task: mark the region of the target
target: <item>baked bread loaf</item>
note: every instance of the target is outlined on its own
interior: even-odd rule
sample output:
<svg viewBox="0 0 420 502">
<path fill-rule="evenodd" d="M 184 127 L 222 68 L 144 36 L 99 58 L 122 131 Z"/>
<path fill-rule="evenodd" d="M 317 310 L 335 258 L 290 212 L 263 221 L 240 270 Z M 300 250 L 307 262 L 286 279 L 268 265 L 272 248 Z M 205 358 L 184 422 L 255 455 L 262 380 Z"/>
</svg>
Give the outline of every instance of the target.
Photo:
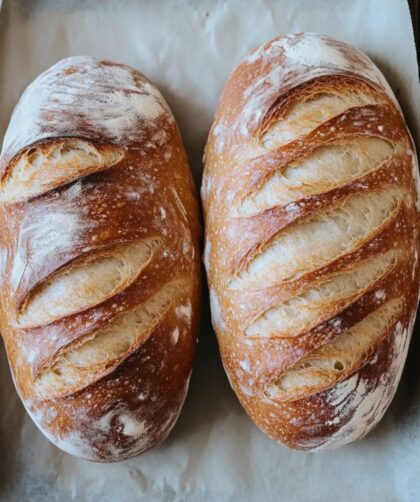
<svg viewBox="0 0 420 502">
<path fill-rule="evenodd" d="M 25 91 L 16 107 L 6 134 L 0 161 L 1 273 L 2 277 L 0 325 L 16 387 L 29 414 L 44 434 L 55 444 L 66 452 L 96 461 L 117 461 L 139 454 L 163 440 L 175 423 L 186 395 L 195 347 L 199 298 L 198 208 L 186 155 L 174 117 L 160 93 L 142 74 L 125 65 L 84 57 L 64 59 L 38 77 Z"/>
<path fill-rule="evenodd" d="M 381 419 L 395 392 L 403 368 L 418 301 L 419 287 L 418 253 L 419 239 L 418 166 L 414 146 L 396 99 L 379 70 L 368 57 L 346 44 L 326 36 L 304 33 L 277 38 L 250 53 L 233 72 L 223 92 L 206 148 L 202 197 L 205 209 L 206 243 L 204 259 L 209 281 L 213 325 L 216 332 L 225 368 L 233 388 L 248 414 L 265 433 L 293 448 L 308 450 L 335 447 L 363 437 Z"/>
</svg>

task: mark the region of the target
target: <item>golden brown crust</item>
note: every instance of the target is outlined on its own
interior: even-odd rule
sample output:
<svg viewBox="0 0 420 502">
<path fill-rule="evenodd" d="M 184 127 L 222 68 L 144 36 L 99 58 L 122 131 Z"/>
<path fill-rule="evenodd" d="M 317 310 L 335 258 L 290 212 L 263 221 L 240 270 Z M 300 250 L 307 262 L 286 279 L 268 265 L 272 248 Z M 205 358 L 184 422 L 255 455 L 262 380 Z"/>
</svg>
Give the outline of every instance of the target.
<svg viewBox="0 0 420 502">
<path fill-rule="evenodd" d="M 1 328 L 16 387 L 28 411 L 42 431 L 57 445 L 70 453 L 97 461 L 116 461 L 138 454 L 163 440 L 176 421 L 187 390 L 196 340 L 199 300 L 198 212 L 193 183 L 179 132 L 171 112 L 155 87 L 141 74 L 126 66 L 87 58 L 69 58 L 52 67 L 31 84 L 16 107 L 5 141 L 0 162 L 3 177 L 0 189 L 8 197 L 8 183 L 20 158 L 29 151 L 44 162 L 46 184 L 42 193 L 32 195 L 36 178 L 11 180 L 18 189 L 0 206 L 2 259 Z M 70 271 L 74 264 L 88 263 L 92 257 L 110 254 L 122 244 L 146 241 L 159 238 L 159 244 L 137 277 L 121 289 L 94 305 L 69 314 L 35 327 L 20 328 L 18 318 L 39 286 L 55 278 L 60 271 Z M 51 369 L 58 356 L 84 343 L 92 333 L 99 333 L 112 323 L 144 304 L 172 281 L 181 285 L 145 340 L 125 353 L 117 366 L 94 374 L 76 393 L 70 385 L 66 394 L 49 399 L 41 398 L 35 384 L 40 375 Z M 100 156 L 108 152 L 118 160 L 105 165 L 99 161 L 77 174 L 62 161 L 64 176 L 54 179 L 54 161 L 48 155 L 62 155 L 56 148 L 74 139 L 81 142 L 77 148 L 88 148 L 86 155 Z"/>
<path fill-rule="evenodd" d="M 299 34 L 274 39 L 248 55 L 234 71 L 224 89 L 206 147 L 202 195 L 205 213 L 206 235 L 205 261 L 209 282 L 213 321 L 225 367 L 233 388 L 245 409 L 258 426 L 272 438 L 298 449 L 327 448 L 350 442 L 363 436 L 381 419 L 395 391 L 403 365 L 417 305 L 419 288 L 418 265 L 419 238 L 417 161 L 413 144 L 394 96 L 378 70 L 368 58 L 351 47 L 332 38 L 311 34 Z M 306 196 L 297 196 L 289 203 L 276 203 L 275 192 L 252 215 L 243 211 L 243 200 L 262 192 L 267 181 L 294 163 L 303 161 L 321 147 L 329 147 L 344 139 L 378 137 L 392 147 L 392 153 L 380 164 L 351 180 Z M 391 197 L 396 197 L 372 228 L 333 258 L 323 260 L 322 255 L 328 247 L 328 235 L 319 250 L 319 263 L 277 279 L 275 252 L 280 255 L 292 240 L 281 240 L 284 235 L 296 235 L 313 221 L 328 221 L 337 209 L 358 200 L 369 205 L 369 196 L 377 202 Z M 348 371 L 338 360 L 336 375 L 331 385 L 332 370 L 320 369 L 316 374 L 320 383 L 314 386 L 297 382 L 297 390 L 270 394 L 267 390 L 314 355 L 348 333 L 381 308 L 401 299 L 401 311 L 390 317 L 381 336 Z M 342 301 L 331 299 L 317 307 L 313 303 L 314 288 L 343 270 L 355 268 L 368 259 L 380 260 L 390 250 L 397 251 L 395 264 L 380 277 Z M 317 322 L 309 328 L 284 334 L 285 328 L 271 324 L 271 332 L 250 336 L 246 330 L 273 309 L 279 308 L 307 293 L 308 311 L 316 308 Z M 288 139 L 269 146 L 264 144 L 269 133 L 303 103 L 313 114 L 290 123 Z M 326 96 L 333 101 L 338 113 L 318 118 L 311 105 Z M 296 244 L 295 252 L 304 254 L 310 251 Z M 299 305 L 290 316 L 299 315 Z M 343 106 L 347 99 L 355 104 Z"/>
</svg>

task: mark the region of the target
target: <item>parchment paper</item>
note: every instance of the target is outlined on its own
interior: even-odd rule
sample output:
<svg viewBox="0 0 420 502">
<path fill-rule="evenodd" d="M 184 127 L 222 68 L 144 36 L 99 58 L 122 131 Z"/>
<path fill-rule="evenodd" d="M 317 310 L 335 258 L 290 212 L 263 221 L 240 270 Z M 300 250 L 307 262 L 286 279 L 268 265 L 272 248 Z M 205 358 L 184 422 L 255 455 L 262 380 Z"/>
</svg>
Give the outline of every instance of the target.
<svg viewBox="0 0 420 502">
<path fill-rule="evenodd" d="M 25 414 L 14 390 L 4 352 L 0 346 L 0 500 L 15 501 L 73 500 L 146 501 L 162 500 L 215 501 L 343 501 L 352 500 L 411 501 L 420 500 L 420 370 L 418 364 L 420 351 L 419 326 L 415 332 L 406 369 L 395 400 L 382 422 L 365 440 L 336 451 L 319 454 L 311 454 L 291 451 L 269 440 L 248 419 L 231 390 L 222 369 L 205 299 L 205 306 L 198 353 L 188 398 L 178 423 L 166 443 L 139 457 L 119 464 L 103 465 L 79 460 L 60 452 L 45 439 Z M 201 177 L 203 147 L 221 89 L 229 73 L 249 49 L 281 33 L 315 31 L 333 35 L 351 43 L 369 54 L 385 73 L 403 107 L 418 147 L 420 143 L 420 94 L 413 36 L 406 0 L 303 0 L 159 1 L 5 0 L 0 13 L 0 139 L 6 127 L 13 107 L 26 85 L 44 69 L 61 58 L 70 55 L 87 54 L 128 63 L 149 76 L 161 89 L 172 108 L 180 126 L 197 183 Z"/>
</svg>

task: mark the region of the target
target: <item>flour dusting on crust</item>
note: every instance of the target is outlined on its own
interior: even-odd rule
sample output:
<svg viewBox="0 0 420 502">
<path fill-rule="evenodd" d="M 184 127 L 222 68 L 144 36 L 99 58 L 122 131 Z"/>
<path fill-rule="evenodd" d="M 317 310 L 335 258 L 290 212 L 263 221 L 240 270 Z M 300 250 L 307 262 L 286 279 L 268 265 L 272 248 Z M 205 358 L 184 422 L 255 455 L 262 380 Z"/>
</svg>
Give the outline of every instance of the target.
<svg viewBox="0 0 420 502">
<path fill-rule="evenodd" d="M 357 373 L 346 380 L 338 384 L 328 392 L 326 400 L 329 404 L 334 406 L 336 417 L 333 422 L 344 422 L 343 426 L 325 442 L 319 446 L 310 449 L 316 451 L 336 448 L 362 438 L 381 420 L 393 398 L 403 370 L 409 344 L 413 321 L 408 329 L 404 329 L 401 322 L 397 323 L 390 335 L 393 341 L 392 352 L 392 361 L 387 371 L 381 375 L 373 388 Z M 367 364 L 376 364 L 373 359 Z M 311 443 L 304 446 L 312 447 Z"/>
<path fill-rule="evenodd" d="M 85 218 L 76 211 L 62 212 L 53 212 L 40 214 L 35 221 L 31 220 L 27 225 L 23 227 L 19 237 L 19 241 L 16 254 L 12 265 L 11 282 L 12 286 L 16 289 L 28 265 L 36 271 L 51 254 L 60 254 L 72 248 L 79 237 L 85 230 L 94 224 L 92 221 Z M 30 241 L 30 247 L 29 254 L 27 247 Z M 26 256 L 21 256 L 24 251 Z M 26 239 L 28 235 L 31 239 Z"/>
<path fill-rule="evenodd" d="M 142 74 L 125 65 L 86 57 L 75 57 L 61 61 L 42 74 L 27 88 L 16 107 L 5 138 L 0 159 L 0 176 L 5 183 L 18 179 L 19 198 L 0 204 L 3 221 L 7 222 L 2 243 L 8 252 L 0 257 L 5 286 L 2 298 L 2 327 L 16 387 L 29 414 L 44 435 L 59 448 L 73 455 L 101 462 L 118 461 L 137 455 L 165 439 L 179 415 L 186 395 L 194 350 L 195 305 L 198 300 L 198 263 L 195 237 L 198 233 L 198 215 L 194 215 L 195 200 L 188 174 L 187 160 L 173 116 L 161 94 Z M 19 324 L 19 316 L 41 292 L 49 288 L 61 289 L 56 300 L 70 309 L 78 304 L 60 285 L 60 279 L 73 280 L 93 291 L 102 289 L 96 278 L 100 275 L 112 290 L 90 304 L 64 311 L 57 318 L 26 327 Z M 35 387 L 42 371 L 63 377 L 63 371 L 52 367 L 60 356 L 77 372 L 85 372 L 71 390 L 68 386 L 63 393 L 49 392 L 41 399 Z M 88 382 L 88 365 L 96 372 L 95 356 L 106 358 L 107 374 Z M 167 278 L 180 286 L 179 292 L 165 296 L 161 287 Z M 33 184 L 33 176 L 42 180 L 39 191 L 23 190 Z M 149 238 L 160 247 L 155 255 L 145 243 Z M 121 357 L 112 369 L 107 363 L 117 352 Z M 45 184 L 49 168 L 55 183 Z M 114 332 L 113 320 L 117 317 L 123 320 Z M 131 349 L 133 335 L 136 339 L 135 354 Z M 152 297 L 158 299 L 150 307 L 147 301 Z M 147 327 L 150 320 L 153 334 Z"/>
<path fill-rule="evenodd" d="M 401 375 L 412 330 L 410 321 L 418 294 L 418 214 L 413 203 L 419 195 L 419 178 L 415 153 L 396 99 L 380 71 L 368 57 L 344 42 L 311 32 L 275 38 L 247 55 L 233 72 L 223 92 L 206 148 L 202 193 L 207 237 L 213 244 L 204 250 L 204 261 L 208 276 L 212 317 L 226 371 L 241 402 L 254 422 L 271 437 L 293 448 L 311 450 L 334 448 L 363 437 L 379 422 L 390 403 Z M 355 162 L 366 170 L 347 180 L 339 175 L 334 143 L 348 137 L 370 137 L 366 158 Z M 387 273 L 364 284 L 354 280 L 362 259 L 372 258 L 372 263 L 379 263 L 390 249 L 401 250 Z M 352 329 L 383 304 L 401 296 L 403 308 L 383 329 L 378 319 L 358 330 Z M 315 237 L 328 243 L 340 227 L 344 234 L 337 242 L 337 253 L 320 265 L 310 258 L 306 269 L 303 260 L 313 252 Z M 366 231 L 377 207 L 381 213 L 378 217 L 378 230 L 367 230 L 366 241 L 358 240 L 351 252 L 340 253 L 353 231 L 352 216 Z M 380 189 L 387 192 L 395 187 L 402 194 L 401 203 L 392 215 L 368 198 Z M 312 325 L 302 328 L 299 322 L 302 308 L 315 309 L 318 301 L 322 304 Z M 265 338 L 246 339 L 247 329 L 258 319 L 264 320 Z M 354 195 L 366 196 L 368 210 L 359 212 L 360 204 L 348 211 L 342 203 Z M 324 210 L 337 212 L 341 215 L 334 222 L 310 218 Z M 357 156 L 356 149 L 343 148 L 346 156 L 343 171 L 348 172 Z M 252 212 L 243 211 L 244 201 L 259 200 Z M 285 256 L 285 275 L 278 276 L 279 256 Z M 373 142 L 372 137 L 378 139 L 380 154 L 376 160 Z M 236 287 L 238 277 L 247 277 L 251 280 Z M 319 166 L 316 152 L 325 154 L 325 161 Z M 299 252 L 294 251 L 295 242 L 304 242 Z M 324 291 L 310 288 L 321 284 L 328 285 Z M 274 396 L 268 392 L 271 385 L 280 391 Z M 345 292 L 354 281 L 354 293 Z M 342 280 L 338 274 L 345 270 L 349 272 Z M 303 187 L 314 187 L 316 192 L 307 191 Z M 290 270 L 295 266 L 300 270 L 295 274 Z"/>
<path fill-rule="evenodd" d="M 164 99 L 157 88 L 150 84 L 145 77 L 128 66 L 87 57 L 71 57 L 62 60 L 44 72 L 27 87 L 15 109 L 4 139 L 2 154 L 8 160 L 25 146 L 47 138 L 72 136 L 98 139 L 123 146 L 132 146 L 139 140 L 139 136 L 147 132 L 150 137 L 160 129 L 154 124 L 161 117 L 173 122 L 173 117 Z"/>
<path fill-rule="evenodd" d="M 220 302 L 216 291 L 211 287 L 209 292 L 210 298 L 211 313 L 212 323 L 214 328 L 223 331 L 227 328 L 223 318 L 222 313 Z"/>
<path fill-rule="evenodd" d="M 251 83 L 244 91 L 244 97 L 246 101 L 238 126 L 241 134 L 245 137 L 255 127 L 268 110 L 274 100 L 286 86 L 294 86 L 321 76 L 351 74 L 363 74 L 365 78 L 370 80 L 386 90 L 389 97 L 399 106 L 389 85 L 374 63 L 364 54 L 351 47 L 347 44 L 327 36 L 314 33 L 299 33 L 278 38 L 264 45 L 252 52 L 243 59 L 242 64 L 250 65 L 260 61 L 262 76 Z M 278 58 L 284 61 L 280 64 L 275 64 L 267 70 L 271 58 Z M 347 56 L 351 50 L 352 60 Z"/>
</svg>

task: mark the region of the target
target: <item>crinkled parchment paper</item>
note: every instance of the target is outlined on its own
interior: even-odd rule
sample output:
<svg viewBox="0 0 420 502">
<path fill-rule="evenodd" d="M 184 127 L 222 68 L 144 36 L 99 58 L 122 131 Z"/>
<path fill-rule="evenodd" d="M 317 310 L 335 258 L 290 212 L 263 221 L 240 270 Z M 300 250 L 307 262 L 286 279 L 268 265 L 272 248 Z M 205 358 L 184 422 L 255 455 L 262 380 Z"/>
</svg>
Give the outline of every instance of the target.
<svg viewBox="0 0 420 502">
<path fill-rule="evenodd" d="M 202 324 L 199 349 L 187 402 L 175 428 L 165 443 L 140 457 L 119 464 L 103 465 L 76 459 L 60 452 L 45 439 L 26 415 L 14 391 L 3 348 L 0 345 L 0 500 L 25 501 L 85 500 L 96 501 L 212 500 L 217 501 L 330 501 L 352 500 L 411 501 L 420 500 L 420 346 L 419 333 L 414 335 L 407 366 L 395 400 L 382 422 L 366 439 L 337 451 L 315 454 L 290 451 L 266 438 L 250 421 L 240 407 L 224 376 L 206 306 Z M 30 0 L 4 0 L 0 13 L 0 138 L 6 128 L 12 108 L 26 85 L 45 68 L 64 56 L 86 54 L 128 63 L 149 76 L 161 89 L 175 113 L 188 151 L 196 180 L 200 181 L 202 151 L 220 91 L 231 70 L 249 49 L 279 34 L 302 31 L 316 31 L 339 37 L 368 53 L 384 72 L 402 105 L 418 146 L 420 142 L 420 95 L 411 22 L 406 0 L 208 0 L 138 1 L 120 0 Z"/>
</svg>

